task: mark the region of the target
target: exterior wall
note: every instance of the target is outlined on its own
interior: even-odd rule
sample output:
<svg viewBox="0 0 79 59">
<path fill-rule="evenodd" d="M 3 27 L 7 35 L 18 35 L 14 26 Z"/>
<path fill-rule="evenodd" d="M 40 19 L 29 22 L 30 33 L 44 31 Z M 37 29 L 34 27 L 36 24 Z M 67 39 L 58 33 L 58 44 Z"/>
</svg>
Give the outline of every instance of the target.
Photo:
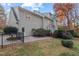
<svg viewBox="0 0 79 59">
<path fill-rule="evenodd" d="M 15 23 L 17 22 L 14 15 L 12 10 L 10 10 L 8 21 L 8 26 L 13 26 L 17 27 L 19 26 Z"/>
<path fill-rule="evenodd" d="M 45 18 L 43 18 L 43 28 L 45 29 L 49 29 L 49 24 L 50 20 Z"/>
<path fill-rule="evenodd" d="M 0 19 L 0 28 L 4 28 L 6 26 L 5 22 L 6 24 L 6 21 L 2 19 Z"/>
<path fill-rule="evenodd" d="M 4 28 L 6 25 L 6 21 L 2 19 L 0 19 L 0 29 Z"/>
<path fill-rule="evenodd" d="M 32 13 L 25 11 L 19 10 L 20 12 L 19 11 L 20 15 L 20 26 L 19 24 L 20 28 L 19 26 L 20 32 L 22 31 L 22 27 L 24 27 L 25 31 L 24 33 L 26 37 L 27 36 L 31 35 L 31 31 L 33 28 L 37 29 L 38 28 L 42 28 L 42 17 L 37 16 L 32 14 Z"/>
<path fill-rule="evenodd" d="M 22 9 L 16 8 L 15 10 L 17 15 L 19 19 L 19 25 L 16 24 L 17 21 L 16 20 L 14 16 L 12 11 L 10 11 L 9 18 L 9 23 L 8 21 L 9 25 L 8 23 L 9 26 L 14 26 L 18 27 L 20 33 L 21 31 L 22 33 L 22 28 L 24 28 L 24 35 L 26 36 L 30 36 L 31 35 L 31 31 L 34 27 L 35 29 L 40 28 L 49 29 L 49 24 L 51 24 L 50 21 L 51 20 L 45 17 L 44 18 L 40 16 L 32 14 L 33 13 L 26 11 L 28 10 L 24 10 Z"/>
<path fill-rule="evenodd" d="M 0 29 L 3 29 L 6 25 L 6 21 L 5 17 L 4 10 L 0 10 Z"/>
<path fill-rule="evenodd" d="M 50 21 L 50 19 L 44 18 L 43 21 L 43 26 L 44 24 L 43 28 L 46 29 L 50 29 L 52 32 L 53 34 L 54 30 L 57 30 L 55 28 L 55 24 Z"/>
</svg>

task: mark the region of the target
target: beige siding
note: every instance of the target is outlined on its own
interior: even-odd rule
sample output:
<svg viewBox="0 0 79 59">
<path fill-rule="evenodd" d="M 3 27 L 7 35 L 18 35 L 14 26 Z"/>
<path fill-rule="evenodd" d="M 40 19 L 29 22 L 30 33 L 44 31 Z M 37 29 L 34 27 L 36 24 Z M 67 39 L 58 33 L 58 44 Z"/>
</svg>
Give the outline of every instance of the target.
<svg viewBox="0 0 79 59">
<path fill-rule="evenodd" d="M 50 20 L 45 18 L 43 20 L 43 25 L 44 29 L 49 29 L 49 26 Z"/>
<path fill-rule="evenodd" d="M 24 10 L 17 8 L 15 10 L 17 15 L 19 19 L 19 25 L 16 24 L 16 20 L 14 16 L 12 11 L 10 12 L 9 17 L 9 22 L 8 22 L 10 26 L 14 26 L 18 27 L 19 31 L 22 32 L 22 28 L 23 26 L 25 30 L 24 35 L 27 36 L 31 35 L 31 31 L 34 27 L 35 29 L 40 28 L 49 29 L 49 21 L 51 20 L 45 17 L 44 18 L 41 16 L 39 16 L 27 11 L 28 10 Z"/>
<path fill-rule="evenodd" d="M 19 26 L 15 23 L 17 22 L 12 11 L 10 11 L 8 21 L 8 26 L 13 26 L 17 27 Z"/>
<path fill-rule="evenodd" d="M 20 11 L 20 31 L 22 31 L 22 27 L 26 28 L 25 29 L 25 35 L 29 36 L 30 34 L 31 36 L 31 30 L 34 28 L 42 28 L 42 18 L 34 15 L 28 12 L 26 12 L 22 11 L 21 13 Z"/>
</svg>

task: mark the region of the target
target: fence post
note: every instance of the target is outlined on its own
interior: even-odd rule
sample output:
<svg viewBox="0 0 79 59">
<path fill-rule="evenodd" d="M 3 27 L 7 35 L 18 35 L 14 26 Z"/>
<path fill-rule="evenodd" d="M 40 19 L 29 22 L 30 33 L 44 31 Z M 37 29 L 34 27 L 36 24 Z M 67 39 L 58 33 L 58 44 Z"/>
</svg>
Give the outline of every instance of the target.
<svg viewBox="0 0 79 59">
<path fill-rule="evenodd" d="M 3 48 L 3 32 L 1 35 L 2 38 L 1 39 L 1 48 Z"/>
<path fill-rule="evenodd" d="M 22 33 L 23 35 L 22 40 L 24 44 L 24 32 Z"/>
<path fill-rule="evenodd" d="M 25 32 L 24 27 L 22 27 L 22 37 L 23 35 L 22 40 L 24 44 L 24 30 Z"/>
</svg>

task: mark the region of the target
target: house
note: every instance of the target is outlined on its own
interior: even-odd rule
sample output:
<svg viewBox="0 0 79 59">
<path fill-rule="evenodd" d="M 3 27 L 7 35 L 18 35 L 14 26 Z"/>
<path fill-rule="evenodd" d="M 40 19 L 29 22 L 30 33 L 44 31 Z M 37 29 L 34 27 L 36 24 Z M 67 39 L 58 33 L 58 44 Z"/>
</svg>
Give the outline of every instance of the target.
<svg viewBox="0 0 79 59">
<path fill-rule="evenodd" d="M 24 31 L 24 35 L 26 36 L 30 36 L 31 34 L 31 30 L 34 29 L 41 28 L 48 29 L 52 30 L 52 33 L 55 29 L 54 25 L 51 20 L 53 19 L 51 18 L 46 16 L 40 13 L 30 11 L 25 9 L 21 7 L 13 7 L 15 8 L 12 7 L 9 13 L 8 20 L 8 26 L 14 26 L 18 28 L 20 33 L 21 32 L 22 32 L 23 29 Z"/>
<path fill-rule="evenodd" d="M 4 9 L 0 4 L 0 29 L 3 29 L 6 25 L 6 19 Z"/>
</svg>

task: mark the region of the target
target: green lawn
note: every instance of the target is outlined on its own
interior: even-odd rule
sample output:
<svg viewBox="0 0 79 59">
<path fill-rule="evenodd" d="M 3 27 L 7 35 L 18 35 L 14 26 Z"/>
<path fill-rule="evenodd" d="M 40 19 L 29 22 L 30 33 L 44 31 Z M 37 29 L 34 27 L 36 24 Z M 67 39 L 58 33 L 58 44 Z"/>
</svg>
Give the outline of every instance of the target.
<svg viewBox="0 0 79 59">
<path fill-rule="evenodd" d="M 37 41 L 23 44 L 16 44 L 10 45 L 7 47 L 5 46 L 2 50 L 0 47 L 0 55 L 13 55 L 11 56 L 17 55 L 22 56 L 20 55 L 29 56 L 50 56 L 63 55 L 68 55 L 66 54 L 71 55 L 79 55 L 79 51 L 78 53 L 79 49 L 79 40 L 78 39 L 74 40 L 73 40 L 75 48 L 71 49 L 63 47 L 61 44 L 61 40 L 59 39 L 51 38 L 53 39 L 49 39 Z"/>
</svg>

